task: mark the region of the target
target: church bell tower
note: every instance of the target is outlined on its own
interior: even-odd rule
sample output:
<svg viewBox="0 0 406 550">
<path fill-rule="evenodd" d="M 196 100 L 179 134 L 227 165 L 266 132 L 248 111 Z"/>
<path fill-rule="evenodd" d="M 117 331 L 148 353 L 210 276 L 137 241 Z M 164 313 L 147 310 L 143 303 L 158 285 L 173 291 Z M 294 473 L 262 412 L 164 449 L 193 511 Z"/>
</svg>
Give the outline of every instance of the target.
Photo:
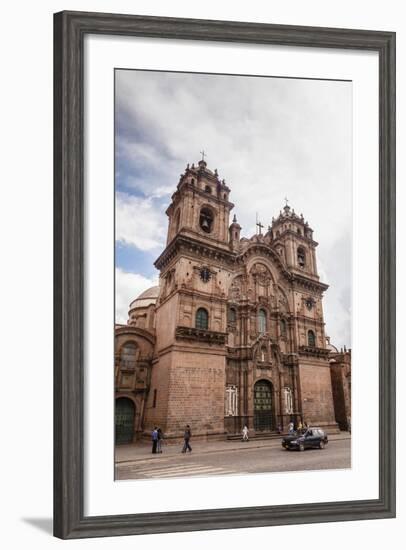
<svg viewBox="0 0 406 550">
<path fill-rule="evenodd" d="M 278 218 L 272 220 L 272 234 L 274 246 L 286 262 L 287 267 L 294 272 L 310 278 L 318 279 L 316 259 L 316 254 L 315 250 L 318 244 L 313 238 L 313 231 L 301 213 L 300 217 L 289 205 L 286 198 L 286 204 Z"/>
<path fill-rule="evenodd" d="M 187 423 L 191 426 L 194 438 L 224 438 L 224 394 L 226 369 L 227 317 L 227 288 L 232 274 L 234 254 L 231 229 L 229 225 L 230 213 L 234 205 L 229 201 L 230 190 L 224 180 L 220 180 L 217 170 L 209 170 L 203 156 L 197 165 L 188 165 L 180 177 L 177 187 L 166 212 L 169 219 L 166 248 L 155 262 L 155 266 L 160 270 L 160 289 L 156 309 L 156 357 L 152 373 L 150 397 L 147 402 L 145 415 L 147 431 L 154 425 L 160 425 L 167 437 L 180 438 Z"/>
<path fill-rule="evenodd" d="M 212 171 L 207 168 L 207 164 L 204 160 L 200 160 L 197 166 L 188 164 L 185 171 L 180 177 L 176 190 L 172 197 L 171 203 L 167 210 L 169 221 L 167 240 L 168 245 L 179 233 L 186 235 L 218 245 L 228 245 L 229 215 L 234 205 L 229 201 L 230 190 L 227 186 L 224 179 L 220 180 L 217 170 Z"/>
</svg>

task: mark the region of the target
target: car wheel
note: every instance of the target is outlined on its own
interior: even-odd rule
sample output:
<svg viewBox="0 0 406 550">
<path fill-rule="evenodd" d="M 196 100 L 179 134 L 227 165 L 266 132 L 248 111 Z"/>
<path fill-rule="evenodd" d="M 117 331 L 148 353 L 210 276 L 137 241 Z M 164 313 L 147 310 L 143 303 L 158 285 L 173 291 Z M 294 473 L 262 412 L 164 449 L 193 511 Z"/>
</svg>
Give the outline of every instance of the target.
<svg viewBox="0 0 406 550">
<path fill-rule="evenodd" d="M 299 450 L 302 451 L 306 450 L 305 449 L 304 445 L 302 442 L 299 446 Z"/>
<path fill-rule="evenodd" d="M 325 445 L 323 441 L 320 441 L 319 446 L 320 449 L 324 449 Z"/>
</svg>

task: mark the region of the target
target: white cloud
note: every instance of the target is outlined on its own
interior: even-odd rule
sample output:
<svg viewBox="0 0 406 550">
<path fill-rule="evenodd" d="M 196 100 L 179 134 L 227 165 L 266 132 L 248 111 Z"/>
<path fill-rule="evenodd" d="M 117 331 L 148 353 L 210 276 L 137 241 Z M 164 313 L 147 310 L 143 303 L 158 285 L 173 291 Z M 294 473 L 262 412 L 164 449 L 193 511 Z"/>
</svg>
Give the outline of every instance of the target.
<svg viewBox="0 0 406 550">
<path fill-rule="evenodd" d="M 123 193 L 117 193 L 116 198 L 116 240 L 124 244 L 132 245 L 144 251 L 159 249 L 164 245 L 166 229 L 166 216 L 162 212 L 162 208 L 154 204 L 153 198 L 146 198 L 134 196 Z"/>
<path fill-rule="evenodd" d="M 325 326 L 326 335 L 331 337 L 331 343 L 340 349 L 345 345 L 351 347 L 351 320 L 349 280 L 337 281 L 337 274 L 326 269 L 320 256 L 318 262 L 318 269 L 319 275 L 322 281 L 327 282 L 330 286 L 324 296 L 323 305 Z"/>
<path fill-rule="evenodd" d="M 140 294 L 152 286 L 158 285 L 158 277 L 152 278 L 148 278 L 140 274 L 126 272 L 119 268 L 116 268 L 116 283 L 115 288 L 116 296 L 116 323 L 123 324 L 127 324 L 129 304 Z"/>
<path fill-rule="evenodd" d="M 352 148 L 352 83 L 304 80 L 134 71 L 117 71 L 118 166 L 121 182 L 149 197 L 146 201 L 139 199 L 120 210 L 126 217 L 117 233 L 123 241 L 145 250 L 163 245 L 167 226 L 164 211 L 186 165 L 199 160 L 202 147 L 207 151 L 209 168 L 216 168 L 231 188 L 231 198 L 244 236 L 250 236 L 257 211 L 265 227 L 271 222 L 272 216 L 277 216 L 286 195 L 297 214 L 303 212 L 320 244 L 317 250 L 319 265 L 323 266 L 330 288 L 325 294 L 324 307 L 327 324 L 326 331 L 337 344 L 350 343 L 350 301 L 350 253 Z M 139 207 L 135 220 L 130 208 Z M 162 199 L 166 194 L 168 202 L 165 206 Z M 345 239 L 341 247 L 335 244 Z"/>
</svg>

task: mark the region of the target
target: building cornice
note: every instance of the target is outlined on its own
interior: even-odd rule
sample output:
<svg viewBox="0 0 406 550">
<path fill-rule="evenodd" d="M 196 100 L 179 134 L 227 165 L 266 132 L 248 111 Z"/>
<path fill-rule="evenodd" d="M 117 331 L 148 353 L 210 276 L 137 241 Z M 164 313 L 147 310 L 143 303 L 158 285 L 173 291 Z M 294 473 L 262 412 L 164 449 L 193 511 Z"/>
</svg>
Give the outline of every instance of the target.
<svg viewBox="0 0 406 550">
<path fill-rule="evenodd" d="M 301 356 L 324 358 L 327 359 L 330 353 L 330 350 L 326 348 L 321 348 L 309 346 L 299 346 L 299 350 L 298 351 Z"/>
<path fill-rule="evenodd" d="M 299 240 L 304 243 L 312 245 L 313 247 L 317 247 L 319 243 L 311 238 L 303 235 L 300 235 L 296 232 L 291 229 L 285 229 L 278 237 L 275 237 L 273 241 L 276 245 L 277 244 L 281 243 L 282 244 L 285 239 L 286 236 L 291 236 L 295 238 L 295 240 Z"/>
<path fill-rule="evenodd" d="M 308 316 L 299 313 L 295 315 L 294 314 L 295 319 L 302 321 L 309 324 L 310 325 L 311 323 L 316 324 L 320 326 L 324 326 L 325 324 L 324 320 L 321 318 L 316 318 Z"/>
<path fill-rule="evenodd" d="M 207 242 L 203 242 L 193 237 L 178 233 L 172 240 L 154 263 L 154 265 L 157 269 L 161 270 L 170 264 L 171 260 L 175 258 L 180 251 L 184 252 L 188 252 L 195 256 L 202 258 L 206 258 L 210 260 L 220 261 L 227 264 L 232 264 L 236 254 L 230 250 L 228 250 L 224 247 L 218 246 Z"/>
<path fill-rule="evenodd" d="M 293 285 L 299 287 L 318 292 L 322 292 L 326 291 L 329 287 L 329 285 L 305 276 L 295 273 L 291 273 L 291 278 Z"/>
<path fill-rule="evenodd" d="M 220 205 L 225 205 L 229 206 L 230 210 L 235 206 L 234 203 L 230 202 L 228 199 L 224 199 L 218 196 L 219 195 L 210 194 L 194 185 L 193 186 L 190 182 L 186 182 L 182 187 L 182 191 L 186 190 L 192 193 L 208 199 L 208 200 L 212 200 Z M 221 190 L 220 193 L 228 192 L 230 191 L 227 187 L 219 186 L 219 182 L 214 179 L 213 178 L 212 182 L 217 184 L 217 186 Z M 173 194 L 172 199 L 174 203 L 177 198 L 178 194 L 180 194 L 180 189 Z"/>
</svg>

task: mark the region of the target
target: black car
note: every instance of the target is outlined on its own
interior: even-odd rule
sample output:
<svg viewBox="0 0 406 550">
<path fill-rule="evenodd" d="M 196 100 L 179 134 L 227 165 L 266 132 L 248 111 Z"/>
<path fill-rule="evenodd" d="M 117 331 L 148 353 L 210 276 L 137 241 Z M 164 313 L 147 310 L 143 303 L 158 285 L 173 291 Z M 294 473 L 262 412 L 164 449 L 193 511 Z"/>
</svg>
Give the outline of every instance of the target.
<svg viewBox="0 0 406 550">
<path fill-rule="evenodd" d="M 323 449 L 328 442 L 328 438 L 325 432 L 321 428 L 313 427 L 308 429 L 303 433 L 296 433 L 283 438 L 282 441 L 282 446 L 287 450 L 298 450 L 303 451 L 308 448 L 316 448 Z"/>
</svg>

